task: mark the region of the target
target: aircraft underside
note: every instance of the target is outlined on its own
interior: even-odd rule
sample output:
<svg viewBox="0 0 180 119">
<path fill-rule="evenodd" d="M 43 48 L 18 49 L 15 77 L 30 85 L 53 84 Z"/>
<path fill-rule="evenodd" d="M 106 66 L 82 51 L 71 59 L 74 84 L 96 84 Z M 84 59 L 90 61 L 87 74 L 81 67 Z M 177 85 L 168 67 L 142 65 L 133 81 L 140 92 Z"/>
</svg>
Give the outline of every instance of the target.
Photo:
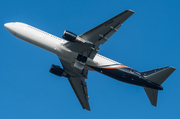
<svg viewBox="0 0 180 119">
<path fill-rule="evenodd" d="M 89 70 L 98 72 L 120 81 L 131 84 L 137 85 L 143 87 L 152 105 L 156 106 L 157 102 L 157 98 L 158 90 L 163 90 L 161 85 L 171 74 L 176 69 L 173 67 L 164 67 L 143 72 L 139 72 L 131 68 L 120 63 L 98 54 L 99 46 L 109 40 L 109 39 L 121 26 L 135 11 L 129 10 L 125 10 L 125 11 L 110 19 L 105 22 L 82 34 L 81 35 L 77 35 L 69 31 L 65 30 L 63 34 L 62 39 L 46 32 L 24 23 L 18 22 L 13 22 L 4 24 L 5 28 L 12 34 L 17 37 L 27 42 L 44 49 L 58 56 L 62 64 L 63 68 L 57 65 L 52 65 L 49 71 L 54 74 L 58 76 L 62 76 L 67 78 L 73 89 L 81 105 L 84 109 L 90 110 L 89 102 L 89 98 L 87 89 L 87 85 L 85 81 L 87 78 L 88 72 Z"/>
</svg>

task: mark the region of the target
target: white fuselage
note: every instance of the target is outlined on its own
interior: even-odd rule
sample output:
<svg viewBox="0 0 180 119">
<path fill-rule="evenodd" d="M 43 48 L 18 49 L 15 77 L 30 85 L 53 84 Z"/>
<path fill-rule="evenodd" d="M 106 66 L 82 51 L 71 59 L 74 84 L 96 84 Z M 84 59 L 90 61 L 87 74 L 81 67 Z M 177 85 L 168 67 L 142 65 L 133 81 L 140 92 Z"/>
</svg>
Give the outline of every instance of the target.
<svg viewBox="0 0 180 119">
<path fill-rule="evenodd" d="M 74 52 L 64 46 L 64 44 L 68 42 L 60 38 L 43 31 L 32 26 L 28 25 L 24 23 L 18 22 L 10 22 L 12 23 L 7 23 L 4 25 L 7 30 L 12 34 L 17 37 L 23 40 L 39 47 L 51 52 L 55 54 L 61 59 L 73 64 L 77 59 L 78 53 Z M 100 66 L 113 65 L 109 67 L 114 67 L 123 66 L 122 64 L 105 57 L 101 55 L 97 54 L 96 55 L 93 59 L 88 58 L 86 64 L 85 68 L 86 68 L 90 70 L 93 70 L 86 65 L 96 66 Z"/>
</svg>

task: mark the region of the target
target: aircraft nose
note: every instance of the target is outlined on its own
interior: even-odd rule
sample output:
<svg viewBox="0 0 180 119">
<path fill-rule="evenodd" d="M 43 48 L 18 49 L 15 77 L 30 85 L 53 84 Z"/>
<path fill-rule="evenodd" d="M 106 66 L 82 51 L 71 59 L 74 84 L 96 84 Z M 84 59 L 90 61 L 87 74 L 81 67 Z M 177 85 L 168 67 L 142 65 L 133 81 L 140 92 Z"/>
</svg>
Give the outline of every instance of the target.
<svg viewBox="0 0 180 119">
<path fill-rule="evenodd" d="M 6 29 L 8 28 L 8 24 L 10 23 L 5 23 L 4 26 Z"/>
<path fill-rule="evenodd" d="M 5 23 L 4 26 L 10 33 L 14 34 L 13 29 L 14 23 L 12 22 L 8 23 Z"/>
<path fill-rule="evenodd" d="M 4 27 L 8 30 L 13 23 L 6 23 L 5 22 Z"/>
</svg>

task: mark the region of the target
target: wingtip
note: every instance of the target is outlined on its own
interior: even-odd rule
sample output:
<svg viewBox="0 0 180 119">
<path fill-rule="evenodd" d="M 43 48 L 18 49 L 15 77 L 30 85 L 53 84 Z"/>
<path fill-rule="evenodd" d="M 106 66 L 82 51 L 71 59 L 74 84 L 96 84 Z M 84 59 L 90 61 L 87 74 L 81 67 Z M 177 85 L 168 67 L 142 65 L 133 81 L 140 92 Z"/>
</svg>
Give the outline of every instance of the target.
<svg viewBox="0 0 180 119">
<path fill-rule="evenodd" d="M 172 66 L 169 67 L 174 68 L 172 69 L 176 70 L 176 68 Z"/>
<path fill-rule="evenodd" d="M 157 107 L 157 101 L 155 104 L 151 103 L 153 105 L 151 106 Z"/>
<path fill-rule="evenodd" d="M 133 13 L 136 13 L 132 10 L 130 9 L 126 10 L 129 11 Z"/>
<path fill-rule="evenodd" d="M 82 108 L 87 110 L 90 111 L 91 111 L 90 107 L 86 108 Z"/>
</svg>

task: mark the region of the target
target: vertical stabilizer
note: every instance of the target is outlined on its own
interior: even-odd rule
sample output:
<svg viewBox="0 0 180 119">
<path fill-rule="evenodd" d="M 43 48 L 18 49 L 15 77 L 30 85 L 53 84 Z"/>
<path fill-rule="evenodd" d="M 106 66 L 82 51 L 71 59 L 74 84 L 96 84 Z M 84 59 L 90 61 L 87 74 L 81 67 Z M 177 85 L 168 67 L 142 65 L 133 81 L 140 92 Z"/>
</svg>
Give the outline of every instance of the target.
<svg viewBox="0 0 180 119">
<path fill-rule="evenodd" d="M 147 80 L 149 80 L 159 85 L 160 85 L 174 72 L 175 68 L 173 67 L 162 67 L 164 68 L 160 68 L 148 71 L 142 72 L 141 73 L 143 76 L 147 78 Z M 144 89 L 150 101 L 153 106 L 156 106 L 157 104 L 158 90 L 154 89 L 146 88 L 144 86 Z"/>
<path fill-rule="evenodd" d="M 155 89 L 145 88 L 144 89 L 152 105 L 155 106 L 157 105 L 157 102 L 158 90 Z"/>
</svg>

